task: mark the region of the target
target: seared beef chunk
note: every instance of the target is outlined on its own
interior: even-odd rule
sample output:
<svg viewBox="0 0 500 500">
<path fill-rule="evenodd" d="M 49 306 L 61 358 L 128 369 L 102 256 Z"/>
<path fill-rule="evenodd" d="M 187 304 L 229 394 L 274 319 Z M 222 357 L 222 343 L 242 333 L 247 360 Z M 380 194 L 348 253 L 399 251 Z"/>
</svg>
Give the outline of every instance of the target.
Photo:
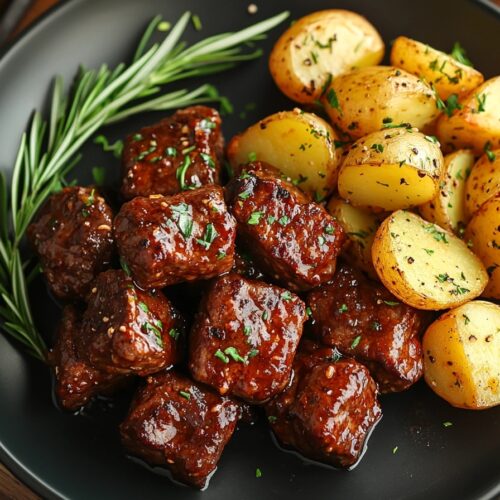
<svg viewBox="0 0 500 500">
<path fill-rule="evenodd" d="M 228 197 L 230 209 L 237 221 L 239 233 L 263 270 L 288 288 L 295 290 L 307 290 L 331 279 L 335 271 L 336 258 L 340 251 L 345 238 L 342 228 L 327 212 L 322 206 L 312 202 L 297 188 L 285 180 L 275 177 L 260 163 L 248 165 L 246 170 L 228 185 Z"/>
<path fill-rule="evenodd" d="M 122 270 L 110 270 L 100 274 L 94 283 L 88 298 L 88 307 L 83 316 L 82 335 L 79 344 L 80 352 L 86 355 L 89 361 L 96 367 L 111 373 L 135 373 L 142 375 L 153 373 L 174 364 L 177 360 L 179 335 L 182 335 L 183 325 L 178 314 L 161 292 L 147 292 L 135 287 L 130 277 Z"/>
<path fill-rule="evenodd" d="M 143 459 L 153 465 L 166 466 L 177 480 L 202 489 L 214 470 L 225 446 L 233 432 L 240 414 L 239 405 L 231 399 L 219 396 L 207 388 L 171 371 L 148 377 L 146 386 L 138 392 L 126 419 L 121 425 L 122 441 L 128 452 Z"/>
<path fill-rule="evenodd" d="M 179 192 L 186 187 L 198 187 L 202 185 L 218 183 L 223 149 L 223 138 L 221 132 L 221 118 L 216 110 L 203 106 L 195 106 L 178 111 L 170 117 L 155 125 L 143 128 L 137 133 L 127 137 L 123 152 L 123 173 L 122 194 L 127 199 L 154 194 L 172 195 Z"/>
<path fill-rule="evenodd" d="M 50 362 L 54 368 L 56 377 L 55 392 L 60 405 L 64 408 L 70 410 L 76 410 L 86 404 L 90 398 L 97 394 L 109 392 L 124 380 L 123 375 L 111 374 L 98 370 L 93 367 L 78 354 L 75 341 L 81 334 L 81 314 L 74 306 L 66 306 L 63 311 L 63 316 L 58 329 L 56 341 L 54 348 L 50 355 Z"/>
<path fill-rule="evenodd" d="M 51 290 L 57 298 L 64 300 L 80 299 L 85 296 L 93 279 L 110 261 L 113 249 L 112 224 L 113 215 L 111 209 L 97 191 L 92 188 L 68 187 L 50 197 L 38 215 L 35 222 L 28 227 L 28 236 L 40 260 L 44 274 Z"/>
<path fill-rule="evenodd" d="M 221 394 L 230 394 L 252 403 L 259 403 L 267 400 L 282 390 L 288 382 L 292 361 L 300 339 L 305 318 L 305 307 L 302 301 L 289 291 L 257 281 L 248 280 L 237 274 L 228 274 L 215 281 L 202 302 L 201 309 L 195 321 L 190 336 L 189 366 L 193 377 L 197 380 L 215 387 Z"/>
<path fill-rule="evenodd" d="M 419 339 L 420 321 L 420 312 L 400 302 L 380 284 L 366 279 L 362 274 L 343 264 L 338 270 L 333 281 L 310 292 L 307 298 L 308 304 L 312 311 L 313 329 L 316 335 L 324 344 L 337 347 L 344 354 L 353 356 L 367 366 L 378 383 L 382 392 L 390 392 L 401 391 L 414 383 L 421 377 L 423 369 L 423 359 L 421 344 Z"/>
<path fill-rule="evenodd" d="M 381 417 L 381 409 L 377 400 L 377 385 L 364 366 L 352 359 L 342 359 L 335 361 L 337 354 L 334 349 L 323 348 L 318 351 L 309 352 L 300 351 L 295 359 L 291 381 L 286 389 L 266 405 L 266 412 L 272 428 L 279 441 L 285 446 L 294 448 L 306 457 L 336 466 L 348 467 L 356 463 L 360 456 L 366 438 L 373 427 Z"/>
<path fill-rule="evenodd" d="M 234 219 L 228 212 L 224 202 L 222 188 L 215 186 L 206 187 L 169 197 L 158 195 L 147 198 L 137 198 L 123 205 L 114 222 L 115 234 L 120 254 L 129 267 L 135 282 L 142 288 L 158 288 L 182 282 L 211 278 L 230 270 L 233 264 L 236 227 Z"/>
</svg>

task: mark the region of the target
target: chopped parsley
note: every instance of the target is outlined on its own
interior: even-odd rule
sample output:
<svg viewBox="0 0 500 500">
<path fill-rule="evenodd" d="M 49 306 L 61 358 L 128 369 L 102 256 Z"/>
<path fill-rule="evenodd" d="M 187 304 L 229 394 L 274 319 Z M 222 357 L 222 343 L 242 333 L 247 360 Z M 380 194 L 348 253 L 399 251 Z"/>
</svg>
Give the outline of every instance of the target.
<svg viewBox="0 0 500 500">
<path fill-rule="evenodd" d="M 279 224 L 283 226 L 285 226 L 290 222 L 290 218 L 286 215 L 285 215 L 278 219 Z"/>
<path fill-rule="evenodd" d="M 259 224 L 261 218 L 264 214 L 264 212 L 260 211 L 254 211 L 250 216 L 247 222 L 247 224 L 251 225 L 255 225 Z"/>
<path fill-rule="evenodd" d="M 121 258 L 120 256 L 120 264 L 123 270 L 126 274 L 126 275 L 130 277 L 131 275 L 131 273 L 128 265 L 122 256 Z"/>
<path fill-rule="evenodd" d="M 260 468 L 257 468 L 255 474 L 256 478 L 258 478 L 262 477 L 262 472 Z"/>
<path fill-rule="evenodd" d="M 426 232 L 430 233 L 436 241 L 440 241 L 444 243 L 448 243 L 447 237 L 446 233 L 443 232 L 438 230 L 434 224 L 428 224 L 423 226 Z"/>
<path fill-rule="evenodd" d="M 476 94 L 475 96 L 477 103 L 477 110 L 474 111 L 477 113 L 485 112 L 485 103 L 487 95 L 488 94 L 484 94 L 480 95 Z"/>
<path fill-rule="evenodd" d="M 460 44 L 458 41 L 454 43 L 452 50 L 450 54 L 456 61 L 467 66 L 473 67 L 472 63 L 467 57 L 464 49 Z"/>
<path fill-rule="evenodd" d="M 491 150 L 491 142 L 489 141 L 485 144 L 484 149 L 484 151 L 487 156 L 487 157 L 490 162 L 494 162 L 496 160 L 496 156 L 494 152 L 492 151 Z"/>
<path fill-rule="evenodd" d="M 180 396 L 188 400 L 190 400 L 191 394 L 188 392 L 180 390 L 179 393 Z"/>
<path fill-rule="evenodd" d="M 353 349 L 356 348 L 359 344 L 361 339 L 361 335 L 358 335 L 353 341 L 351 345 L 352 350 Z"/>
<path fill-rule="evenodd" d="M 310 317 L 312 316 L 312 309 L 308 306 L 305 311 L 307 316 Z"/>
<path fill-rule="evenodd" d="M 331 108 L 336 109 L 337 109 L 340 115 L 342 115 L 342 111 L 335 91 L 333 88 L 330 88 L 326 94 L 326 98 Z"/>
<path fill-rule="evenodd" d="M 269 422 L 271 423 L 275 423 L 277 421 L 277 417 L 272 415 L 271 415 L 267 417 Z"/>
<path fill-rule="evenodd" d="M 395 455 L 398 450 L 398 446 L 395 446 L 392 451 L 393 455 L 394 453 Z"/>
<path fill-rule="evenodd" d="M 211 168 L 215 168 L 215 163 L 212 157 L 209 155 L 205 153 L 200 153 L 200 155 L 204 162 Z"/>
<path fill-rule="evenodd" d="M 156 326 L 149 322 L 147 322 L 143 325 L 147 332 L 152 332 L 155 336 L 157 343 L 160 347 L 163 347 L 163 341 L 161 332 Z"/>
<path fill-rule="evenodd" d="M 430 255 L 434 254 L 434 250 L 425 248 L 423 250 L 429 255 Z"/>
<path fill-rule="evenodd" d="M 281 298 L 286 301 L 288 301 L 292 300 L 292 295 L 290 291 L 287 290 L 281 293 Z"/>
<path fill-rule="evenodd" d="M 142 134 L 138 133 L 137 133 L 133 135 L 132 139 L 136 142 L 142 140 L 143 138 Z"/>
<path fill-rule="evenodd" d="M 176 148 L 172 147 L 167 147 L 165 150 L 165 154 L 168 156 L 175 157 L 177 155 L 177 151 Z"/>
<path fill-rule="evenodd" d="M 224 251 L 220 250 L 217 255 L 217 260 L 221 260 L 225 258 L 227 254 Z"/>
<path fill-rule="evenodd" d="M 213 224 L 212 223 L 208 223 L 205 229 L 205 233 L 202 239 L 197 238 L 199 239 L 195 240 L 207 250 L 209 249 L 212 243 L 216 238 L 218 234 Z"/>
<path fill-rule="evenodd" d="M 224 363 L 226 364 L 229 363 L 229 357 L 224 354 L 219 348 L 215 353 L 214 356 L 219 359 Z"/>
<path fill-rule="evenodd" d="M 462 314 L 462 317 L 463 315 L 465 325 L 469 324 L 470 323 L 470 319 L 466 314 Z"/>
<path fill-rule="evenodd" d="M 85 202 L 85 205 L 89 207 L 93 205 L 95 201 L 95 189 L 92 189 L 90 194 Z"/>
<path fill-rule="evenodd" d="M 371 147 L 371 149 L 375 150 L 377 152 L 382 153 L 384 150 L 384 146 L 381 144 L 372 144 Z"/>
<path fill-rule="evenodd" d="M 184 158 L 183 163 L 177 168 L 176 173 L 176 177 L 182 190 L 186 190 L 190 188 L 189 187 L 186 183 L 185 178 L 187 171 L 187 170 L 191 164 L 191 159 L 187 154 Z"/>
<path fill-rule="evenodd" d="M 149 309 L 147 305 L 143 302 L 138 302 L 138 306 L 143 312 L 148 313 L 149 313 Z"/>
<path fill-rule="evenodd" d="M 384 303 L 389 306 L 394 307 L 399 305 L 400 303 L 396 301 L 383 300 Z"/>
<path fill-rule="evenodd" d="M 189 207 L 186 203 L 181 203 L 178 205 L 173 205 L 170 207 L 173 217 L 179 228 L 184 238 L 186 239 L 190 237 L 192 233 L 193 225 L 193 220 L 190 212 Z"/>
<path fill-rule="evenodd" d="M 239 362 L 246 363 L 247 359 L 242 357 L 238 352 L 238 351 L 235 347 L 231 346 L 223 350 L 226 355 L 231 357 L 234 361 Z"/>
<path fill-rule="evenodd" d="M 324 231 L 326 234 L 331 235 L 335 233 L 335 227 L 333 225 L 329 224 L 326 227 L 325 225 Z"/>
<path fill-rule="evenodd" d="M 382 329 L 382 324 L 378 321 L 375 320 L 371 322 L 370 327 L 372 330 L 377 331 L 381 331 Z"/>
<path fill-rule="evenodd" d="M 341 313 L 344 313 L 348 311 L 348 307 L 345 303 L 341 305 L 338 310 L 340 314 Z"/>
<path fill-rule="evenodd" d="M 443 421 L 443 425 L 445 428 L 453 426 L 453 423 L 449 421 L 445 421 L 444 423 Z"/>
<path fill-rule="evenodd" d="M 174 328 L 171 328 L 169 331 L 169 336 L 175 340 L 177 340 L 178 339 L 180 335 L 180 331 Z"/>
</svg>

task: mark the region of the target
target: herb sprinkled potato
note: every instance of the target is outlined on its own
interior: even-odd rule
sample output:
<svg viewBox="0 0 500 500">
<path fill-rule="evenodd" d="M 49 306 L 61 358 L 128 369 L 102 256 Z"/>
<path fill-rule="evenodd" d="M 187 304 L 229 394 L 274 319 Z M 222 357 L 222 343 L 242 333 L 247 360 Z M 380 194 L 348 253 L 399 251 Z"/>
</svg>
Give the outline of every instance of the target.
<svg viewBox="0 0 500 500">
<path fill-rule="evenodd" d="M 444 169 L 443 176 L 439 184 L 439 190 L 435 197 L 429 202 L 419 206 L 419 212 L 425 219 L 447 229 L 459 234 L 463 231 L 468 220 L 465 210 L 465 185 L 474 163 L 474 154 L 469 150 L 460 150 L 444 157 Z"/>
<path fill-rule="evenodd" d="M 374 211 L 388 211 L 411 207 L 422 204 L 433 199 L 438 190 L 443 166 L 443 157 L 438 143 L 433 137 L 422 134 L 415 129 L 400 128 L 377 131 L 361 138 L 352 145 L 342 164 L 339 174 L 338 185 L 339 194 L 355 206 L 367 208 Z"/>
<path fill-rule="evenodd" d="M 476 89 L 458 100 L 448 101 L 446 106 L 441 103 L 441 107 L 445 112 L 438 120 L 436 126 L 436 133 L 443 147 L 450 151 L 457 149 L 472 149 L 478 154 L 500 148 L 500 75 L 485 82 Z"/>
<path fill-rule="evenodd" d="M 333 79 L 331 85 L 325 93 L 323 99 L 325 109 L 333 123 L 345 133 L 356 139 L 385 127 L 393 127 L 399 124 L 407 124 L 427 132 L 439 114 L 435 92 L 423 80 L 403 70 L 387 66 L 373 66 L 354 70 Z"/>
<path fill-rule="evenodd" d="M 427 310 L 440 310 L 458 306 L 479 296 L 488 282 L 488 276 L 483 265 L 477 256 L 473 254 L 464 242 L 454 235 L 410 212 L 402 210 L 393 213 L 383 222 L 377 231 L 372 247 L 372 257 L 375 269 L 380 279 L 387 289 L 402 301 L 415 308 Z"/>
<path fill-rule="evenodd" d="M 457 43 L 451 56 L 420 42 L 400 35 L 393 43 L 390 57 L 391 65 L 405 70 L 414 75 L 421 77 L 434 86 L 441 99 L 447 99 L 451 94 L 464 95 L 476 88 L 484 81 L 483 75 L 472 67 Z M 463 63 L 455 58 L 459 58 Z"/>
<path fill-rule="evenodd" d="M 423 338 L 424 364 L 424 376 L 427 383 L 433 391 L 454 406 L 469 409 L 483 409 L 495 406 L 500 404 L 500 306 L 486 301 L 473 301 L 445 313 L 429 326 Z"/>
<path fill-rule="evenodd" d="M 313 114 L 295 110 L 276 113 L 260 121 L 232 139 L 227 147 L 227 153 L 230 164 L 234 167 L 256 160 L 267 162 L 279 169 L 296 184 L 305 191 L 313 194 L 317 201 L 324 199 L 333 189 L 336 185 L 341 154 L 337 134 L 327 122 Z"/>
<path fill-rule="evenodd" d="M 311 103 L 319 99 L 324 88 L 328 85 L 331 78 L 355 68 L 379 64 L 384 54 L 384 44 L 378 32 L 364 17 L 350 11 L 333 9 L 316 12 L 300 19 L 282 34 L 272 50 L 269 61 L 270 72 L 279 89 L 291 99 L 300 103 Z"/>
<path fill-rule="evenodd" d="M 500 299 L 500 193 L 497 194 L 484 203 L 475 213 L 467 226 L 465 233 L 465 241 L 469 244 L 476 255 L 480 258 L 487 270 L 489 277 L 489 281 L 483 293 L 483 296 L 497 299 Z"/>
<path fill-rule="evenodd" d="M 472 216 L 486 201 L 500 192 L 500 148 L 482 156 L 473 167 L 470 175 L 466 182 L 465 191 L 465 207 L 469 216 Z"/>
</svg>

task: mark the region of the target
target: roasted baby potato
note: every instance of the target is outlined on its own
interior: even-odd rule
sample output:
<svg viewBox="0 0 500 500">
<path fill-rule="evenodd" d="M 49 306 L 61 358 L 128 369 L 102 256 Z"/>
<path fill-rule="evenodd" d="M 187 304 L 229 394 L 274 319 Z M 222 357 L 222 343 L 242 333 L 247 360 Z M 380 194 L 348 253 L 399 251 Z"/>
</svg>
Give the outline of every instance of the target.
<svg viewBox="0 0 500 500">
<path fill-rule="evenodd" d="M 465 186 L 465 207 L 469 217 L 473 215 L 481 206 L 483 203 L 500 192 L 500 149 L 491 152 L 489 156 L 485 154 L 474 165 Z"/>
<path fill-rule="evenodd" d="M 285 175 L 289 177 L 305 191 L 313 194 L 317 200 L 323 199 L 336 185 L 341 154 L 341 149 L 336 147 L 337 135 L 330 125 L 318 116 L 295 109 L 295 110 L 276 113 L 260 121 L 232 139 L 227 147 L 227 153 L 230 164 L 234 167 L 256 160 L 269 163 L 280 169 Z"/>
<path fill-rule="evenodd" d="M 487 270 L 489 277 L 489 281 L 483 293 L 483 296 L 497 299 L 500 299 L 500 192 L 483 204 L 475 213 L 467 226 L 465 233 L 465 241 L 469 244 L 476 255 L 480 258 Z"/>
<path fill-rule="evenodd" d="M 349 242 L 344 248 L 342 254 L 344 258 L 358 268 L 362 270 L 372 278 L 378 280 L 378 276 L 375 271 L 372 260 L 371 249 L 376 230 L 382 221 L 384 217 L 380 215 L 377 215 L 353 206 L 341 198 L 336 197 L 332 197 L 328 203 L 327 208 L 330 213 L 339 223 L 343 228 L 348 238 Z"/>
<path fill-rule="evenodd" d="M 376 234 L 372 247 L 372 257 L 375 269 L 380 279 L 387 289 L 405 303 L 418 309 L 431 310 L 439 310 L 455 307 L 473 299 L 481 294 L 487 284 L 488 276 L 483 265 L 477 256 L 472 253 L 464 242 L 452 234 L 412 213 L 401 210 L 395 212 L 383 221 Z"/>
<path fill-rule="evenodd" d="M 416 206 L 431 200 L 437 193 L 443 167 L 443 157 L 437 141 L 432 137 L 423 135 L 414 129 L 401 127 L 372 133 L 355 142 L 351 147 L 343 162 L 339 173 L 338 186 L 339 194 L 355 206 L 367 208 L 373 211 L 387 211 Z"/>
<path fill-rule="evenodd" d="M 300 103 L 311 103 L 320 98 L 323 89 L 333 77 L 356 68 L 378 64 L 382 60 L 384 53 L 384 44 L 377 30 L 363 17 L 351 11 L 331 9 L 317 12 L 301 18 L 282 34 L 272 50 L 269 61 L 270 72 L 279 89 L 291 99 Z"/>
<path fill-rule="evenodd" d="M 444 157 L 444 169 L 442 178 L 439 184 L 439 189 L 436 195 L 431 201 L 419 206 L 419 212 L 427 221 L 435 223 L 444 228 L 452 231 L 457 234 L 463 231 L 468 220 L 465 210 L 465 189 L 466 181 L 474 164 L 474 154 L 469 150 L 460 150 Z"/>
<path fill-rule="evenodd" d="M 390 57 L 390 61 L 393 66 L 401 68 L 412 74 L 425 79 L 429 84 L 433 84 L 441 99 L 447 99 L 451 94 L 464 95 L 476 88 L 484 81 L 483 75 L 475 69 L 459 62 L 451 56 L 418 41 L 403 36 L 399 36 L 393 43 Z"/>
<path fill-rule="evenodd" d="M 356 139 L 388 126 L 393 126 L 397 124 L 408 124 L 426 132 L 437 117 L 439 112 L 434 91 L 423 81 L 417 77 L 403 70 L 387 66 L 374 66 L 357 69 L 334 78 L 331 85 L 323 97 L 324 106 L 333 123 L 341 130 Z"/>
<path fill-rule="evenodd" d="M 424 364 L 424 378 L 433 391 L 454 406 L 469 409 L 483 409 L 500 405 L 500 306 L 486 301 L 476 300 L 463 305 L 444 314 L 429 326 L 423 338 Z"/>
<path fill-rule="evenodd" d="M 485 82 L 477 88 L 459 100 L 451 115 L 443 114 L 438 120 L 436 126 L 436 133 L 443 147 L 451 151 L 456 149 L 469 148 L 473 149 L 476 154 L 480 154 L 486 149 L 492 150 L 500 147 L 500 75 Z"/>
</svg>

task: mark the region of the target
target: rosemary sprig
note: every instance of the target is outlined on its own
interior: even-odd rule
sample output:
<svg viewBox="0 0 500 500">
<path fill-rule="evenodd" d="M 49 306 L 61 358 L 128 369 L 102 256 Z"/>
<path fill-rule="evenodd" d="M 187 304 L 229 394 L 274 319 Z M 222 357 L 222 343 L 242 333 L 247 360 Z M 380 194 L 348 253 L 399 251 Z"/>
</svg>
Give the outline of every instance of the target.
<svg viewBox="0 0 500 500">
<path fill-rule="evenodd" d="M 22 260 L 21 245 L 27 228 L 35 214 L 50 194 L 60 189 L 66 175 L 80 159 L 79 151 L 83 144 L 101 127 L 144 111 L 165 110 L 211 101 L 225 102 L 211 85 L 202 85 L 193 90 L 183 89 L 162 94 L 162 86 L 180 80 L 212 74 L 234 67 L 237 63 L 259 57 L 262 53 L 259 49 L 248 52 L 247 47 L 264 37 L 265 33 L 283 21 L 289 14 L 285 12 L 237 32 L 215 35 L 188 47 L 180 40 L 192 15 L 187 11 L 172 28 L 163 41 L 149 46 L 153 34 L 161 21 L 160 15 L 153 19 L 141 39 L 130 65 L 121 64 L 112 70 L 103 64 L 98 70 L 80 69 L 69 93 L 65 94 L 63 80 L 57 76 L 53 88 L 49 120 L 44 120 L 38 111 L 34 113 L 30 127 L 22 136 L 11 179 L 9 204 L 7 181 L 0 171 L 0 298 L 0 328 L 23 344 L 30 354 L 42 360 L 46 360 L 46 344 L 34 324 L 28 297 L 28 278 L 33 275 L 34 264 L 28 259 Z"/>
</svg>

